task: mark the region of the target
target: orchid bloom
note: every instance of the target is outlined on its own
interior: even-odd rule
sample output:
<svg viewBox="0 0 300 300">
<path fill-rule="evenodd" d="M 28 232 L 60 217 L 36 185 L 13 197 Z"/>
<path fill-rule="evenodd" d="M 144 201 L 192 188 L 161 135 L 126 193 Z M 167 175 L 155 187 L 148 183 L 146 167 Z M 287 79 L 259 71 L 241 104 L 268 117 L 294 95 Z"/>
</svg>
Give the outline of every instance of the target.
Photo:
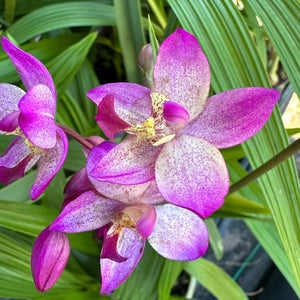
<svg viewBox="0 0 300 300">
<path fill-rule="evenodd" d="M 86 169 L 82 169 L 74 175 L 65 190 L 65 197 L 69 200 L 56 220 L 50 225 L 49 230 L 55 232 L 68 233 L 96 230 L 104 235 L 103 245 L 100 258 L 102 280 L 101 293 L 105 294 L 115 289 L 128 278 L 142 256 L 147 238 L 150 244 L 158 253 L 167 258 L 175 260 L 195 260 L 205 253 L 208 246 L 208 233 L 204 221 L 194 213 L 186 209 L 166 203 L 158 191 L 154 180 L 138 185 L 121 185 L 98 181 L 88 175 L 98 162 L 108 153 L 113 150 L 116 145 L 110 142 L 103 142 L 99 146 L 93 147 L 89 154 L 87 162 Z M 75 200 L 72 199 L 82 192 Z"/>
<path fill-rule="evenodd" d="M 56 93 L 53 81 L 50 74 L 44 65 L 38 60 L 29 54 L 23 51 L 13 44 L 6 38 L 2 37 L 2 46 L 9 56 L 17 70 L 27 91 L 26 93 L 20 88 L 14 85 L 5 83 L 0 83 L 0 133 L 8 135 L 18 135 L 0 157 L 0 180 L 7 184 L 21 177 L 38 162 L 38 167 L 36 179 L 31 188 L 31 198 L 34 200 L 38 198 L 48 185 L 63 163 L 66 157 L 68 145 L 66 134 L 60 128 L 56 126 L 54 118 L 56 107 Z"/>
<path fill-rule="evenodd" d="M 115 83 L 102 85 L 88 92 L 87 96 L 98 105 L 97 123 L 111 140 L 118 131 L 125 131 L 131 135 L 107 154 L 89 174 L 101 181 L 128 185 L 145 183 L 155 178 L 159 190 L 165 200 L 175 205 L 193 210 L 202 218 L 206 218 L 222 205 L 229 188 L 228 172 L 223 158 L 218 148 L 230 147 L 245 141 L 261 129 L 270 115 L 279 95 L 276 90 L 258 87 L 241 88 L 227 91 L 208 98 L 210 83 L 210 71 L 208 62 L 195 37 L 187 32 L 179 28 L 161 44 L 153 72 L 154 86 L 153 91 L 145 87 L 131 83 Z"/>
</svg>

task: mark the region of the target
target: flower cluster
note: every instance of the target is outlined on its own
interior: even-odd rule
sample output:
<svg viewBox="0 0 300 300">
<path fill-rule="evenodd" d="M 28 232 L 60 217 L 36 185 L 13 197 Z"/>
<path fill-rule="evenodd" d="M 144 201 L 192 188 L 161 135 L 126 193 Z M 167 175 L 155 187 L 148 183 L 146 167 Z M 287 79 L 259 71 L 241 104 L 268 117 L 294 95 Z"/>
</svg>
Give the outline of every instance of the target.
<svg viewBox="0 0 300 300">
<path fill-rule="evenodd" d="M 102 280 L 101 293 L 104 294 L 113 290 L 128 278 L 143 254 L 146 239 L 160 255 L 173 260 L 195 260 L 205 253 L 209 242 L 208 233 L 203 219 L 208 217 L 222 205 L 229 188 L 229 179 L 226 165 L 219 149 L 239 144 L 258 132 L 266 122 L 279 96 L 277 91 L 260 87 L 242 88 L 228 91 L 208 97 L 210 86 L 210 72 L 208 62 L 195 37 L 182 29 L 178 29 L 161 44 L 153 72 L 153 89 L 130 83 L 110 83 L 95 88 L 87 93 L 88 97 L 98 105 L 97 122 L 107 137 L 113 140 L 116 133 L 122 131 L 130 134 L 119 144 L 93 137 L 93 147 L 87 151 L 86 167 L 76 172 L 65 188 L 65 198 L 60 215 L 37 238 L 32 253 L 32 273 L 37 288 L 41 291 L 46 291 L 57 281 L 68 260 L 70 248 L 66 233 L 95 231 L 97 236 L 103 238 L 100 260 Z M 51 76 L 41 63 L 3 38 L 3 46 L 12 59 L 28 92 L 11 85 L 1 84 L 2 96 L 0 129 L 3 133 L 20 135 L 0 158 L 0 179 L 7 183 L 21 176 L 38 160 L 39 164 L 37 179 L 32 188 L 32 199 L 37 198 L 60 167 L 65 157 L 66 143 L 64 132 L 55 125 L 54 118 L 56 96 Z"/>
</svg>

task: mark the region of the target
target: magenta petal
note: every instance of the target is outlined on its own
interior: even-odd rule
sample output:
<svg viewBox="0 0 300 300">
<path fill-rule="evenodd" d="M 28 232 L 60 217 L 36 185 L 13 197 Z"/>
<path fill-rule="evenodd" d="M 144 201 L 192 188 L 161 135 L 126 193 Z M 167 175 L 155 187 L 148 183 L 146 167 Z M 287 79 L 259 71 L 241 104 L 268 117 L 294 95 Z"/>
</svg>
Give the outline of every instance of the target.
<svg viewBox="0 0 300 300">
<path fill-rule="evenodd" d="M 23 90 L 16 86 L 11 84 L 5 83 L 0 83 L 0 121 L 6 116 L 13 112 L 17 111 L 19 110 L 18 105 L 18 104 L 20 100 L 25 94 Z"/>
<path fill-rule="evenodd" d="M 54 231 L 50 231 L 48 226 L 46 229 L 42 231 L 36 240 L 33 247 L 31 258 L 31 266 L 33 278 L 37 289 L 42 292 L 44 292 L 51 288 L 59 278 L 65 267 L 69 257 L 70 249 L 69 241 L 65 233 L 61 232 Z"/>
<path fill-rule="evenodd" d="M 0 130 L 5 132 L 11 132 L 15 130 L 19 125 L 18 119 L 20 114 L 20 113 L 19 109 L 18 111 L 15 111 L 5 116 L 0 122 Z"/>
<path fill-rule="evenodd" d="M 226 165 L 222 156 L 218 149 L 205 140 L 196 137 L 186 136 L 183 135 L 165 144 L 157 160 L 155 174 L 158 187 L 163 197 L 172 204 L 190 209 L 194 211 L 204 218 L 209 216 L 223 204 L 225 195 L 227 194 L 229 186 L 229 180 Z"/>
<path fill-rule="evenodd" d="M 118 241 L 117 250 L 119 254 L 123 257 L 129 258 L 123 262 L 116 262 L 112 260 L 108 259 L 100 259 L 101 273 L 102 279 L 101 294 L 105 294 L 115 289 L 121 285 L 129 276 L 136 266 L 140 259 L 143 253 L 145 245 L 145 240 L 140 238 L 138 233 L 128 228 L 122 228 Z"/>
<path fill-rule="evenodd" d="M 32 144 L 40 148 L 51 148 L 55 146 L 56 140 L 56 127 L 54 117 L 56 104 L 52 94 L 50 90 L 46 85 L 38 84 L 31 88 L 26 94 L 19 102 L 19 106 L 21 113 L 19 117 L 19 124 L 22 131 Z"/>
<path fill-rule="evenodd" d="M 103 98 L 98 107 L 98 113 L 95 119 L 100 127 L 103 131 L 106 136 L 110 139 L 113 140 L 115 134 L 121 131 L 124 131 L 124 129 L 129 128 L 131 125 L 124 121 L 116 114 L 114 106 L 114 99 L 113 95 L 108 95 Z"/>
<path fill-rule="evenodd" d="M 56 144 L 53 148 L 45 150 L 40 159 L 38 163 L 38 167 L 36 179 L 34 183 L 31 188 L 31 192 L 30 192 L 32 200 L 34 200 L 38 198 L 46 188 L 64 163 L 67 154 L 68 146 L 68 141 L 66 136 L 63 130 L 56 126 L 57 135 Z"/>
<path fill-rule="evenodd" d="M 188 125 L 183 132 L 186 134 L 200 137 L 207 140 L 218 148 L 223 148 L 230 147 L 243 142 L 252 136 L 260 130 L 266 122 L 270 115 L 275 104 L 280 96 L 278 91 L 271 89 L 256 87 L 250 87 L 231 90 L 210 97 L 207 101 L 207 105 L 200 116 Z"/>
<path fill-rule="evenodd" d="M 87 94 L 87 96 L 98 105 L 106 95 L 111 94 L 114 96 L 115 110 L 117 115 L 123 120 L 128 123 L 133 125 L 142 124 L 151 114 L 152 105 L 150 96 L 151 90 L 145 87 L 136 84 L 130 83 L 112 83 L 99 86 L 91 90 Z"/>
<path fill-rule="evenodd" d="M 120 255 L 117 250 L 117 245 L 119 237 L 119 234 L 113 234 L 109 235 L 106 235 L 104 239 L 100 258 L 102 259 L 107 258 L 116 262 L 123 262 L 127 260 L 129 258 L 126 258 Z"/>
<path fill-rule="evenodd" d="M 94 230 L 103 226 L 110 222 L 114 218 L 121 212 L 125 205 L 117 201 L 103 197 L 95 191 L 87 191 L 71 202 L 65 206 L 60 215 L 54 221 L 50 227 L 51 230 L 56 230 L 66 232 L 78 232 Z"/>
<path fill-rule="evenodd" d="M 107 182 L 123 184 L 127 185 L 144 183 L 154 178 L 154 168 L 156 159 L 160 152 L 161 146 L 156 147 L 135 137 L 129 137 L 119 144 L 106 154 L 95 168 L 91 171 L 90 176 L 94 177 L 102 181 L 107 181 Z"/>
<path fill-rule="evenodd" d="M 165 101 L 163 104 L 163 115 L 164 119 L 171 122 L 183 124 L 187 124 L 189 121 L 189 114 L 187 110 L 184 107 L 177 103 L 172 101 Z"/>
<path fill-rule="evenodd" d="M 155 208 L 151 205 L 147 205 L 145 204 L 141 207 L 143 207 L 143 214 L 138 220 L 136 224 L 136 228 L 139 233 L 143 238 L 147 238 L 152 232 L 155 226 L 156 220 L 156 213 Z"/>
<path fill-rule="evenodd" d="M 161 205 L 155 207 L 157 215 L 157 221 L 153 232 L 148 239 L 149 242 L 154 249 L 161 255 L 172 260 L 179 260 L 181 261 L 194 260 L 205 254 L 209 244 L 209 235 L 204 221 L 198 216 L 192 212 L 186 209 L 169 204 Z"/>
<path fill-rule="evenodd" d="M 16 46 L 12 43 L 6 38 L 2 37 L 1 39 L 2 45 L 4 49 L 9 56 L 16 68 L 23 82 L 26 89 L 28 90 L 34 86 L 38 84 L 42 84 L 46 85 L 50 89 L 53 96 L 56 100 L 56 93 L 53 81 L 51 76 L 49 72 L 43 64 L 37 59 L 31 55 L 25 52 Z"/>
<path fill-rule="evenodd" d="M 208 62 L 198 43 L 197 39 L 192 35 L 182 29 L 178 28 L 175 32 L 168 37 L 161 45 L 156 60 L 154 71 L 154 91 L 163 94 L 171 101 L 176 102 L 186 108 L 190 115 L 191 120 L 195 118 L 202 110 L 209 92 L 210 80 L 210 72 Z"/>
</svg>

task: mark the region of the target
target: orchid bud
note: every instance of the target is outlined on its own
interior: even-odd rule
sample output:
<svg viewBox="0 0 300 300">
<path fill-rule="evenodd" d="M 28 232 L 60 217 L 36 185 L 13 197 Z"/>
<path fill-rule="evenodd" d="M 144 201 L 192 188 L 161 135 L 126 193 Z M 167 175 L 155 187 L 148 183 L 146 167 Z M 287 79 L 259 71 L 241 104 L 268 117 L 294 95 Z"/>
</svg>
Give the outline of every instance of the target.
<svg viewBox="0 0 300 300">
<path fill-rule="evenodd" d="M 50 231 L 48 226 L 47 228 L 43 230 L 37 238 L 34 244 L 31 257 L 31 266 L 33 278 L 37 289 L 42 292 L 45 292 L 53 286 L 60 276 L 65 267 L 69 257 L 70 249 L 69 241 L 65 233 L 57 231 Z"/>
<path fill-rule="evenodd" d="M 154 61 L 153 56 L 152 49 L 150 44 L 146 44 L 141 50 L 138 57 L 138 64 L 145 76 L 145 86 L 152 88 L 153 86 L 153 75 Z"/>
</svg>

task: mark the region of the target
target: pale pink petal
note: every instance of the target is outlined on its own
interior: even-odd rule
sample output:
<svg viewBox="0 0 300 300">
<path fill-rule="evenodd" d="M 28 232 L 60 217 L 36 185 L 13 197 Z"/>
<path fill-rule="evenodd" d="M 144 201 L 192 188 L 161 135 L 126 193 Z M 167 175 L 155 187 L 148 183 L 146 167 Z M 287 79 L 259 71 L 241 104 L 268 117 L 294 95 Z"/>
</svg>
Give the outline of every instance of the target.
<svg viewBox="0 0 300 300">
<path fill-rule="evenodd" d="M 163 115 L 164 119 L 171 122 L 183 124 L 187 124 L 189 121 L 189 114 L 187 110 L 184 107 L 177 103 L 172 101 L 165 101 L 163 104 Z"/>
<path fill-rule="evenodd" d="M 53 96 L 56 100 L 56 93 L 53 81 L 51 76 L 49 72 L 43 64 L 37 59 L 31 55 L 25 52 L 16 46 L 12 43 L 6 38 L 2 37 L 1 39 L 2 45 L 4 49 L 9 56 L 17 70 L 23 82 L 26 89 L 28 90 L 34 86 L 38 84 L 42 84 L 46 85 L 50 89 Z"/>
<path fill-rule="evenodd" d="M 94 102 L 98 105 L 106 95 L 111 94 L 114 96 L 115 110 L 118 116 L 126 122 L 133 125 L 143 124 L 146 119 L 151 115 L 151 110 L 152 106 L 150 94 L 151 90 L 145 87 L 132 83 L 121 83 L 111 83 L 99 86 L 93 89 L 87 93 L 87 96 Z"/>
<path fill-rule="evenodd" d="M 270 115 L 275 104 L 280 96 L 278 91 L 271 89 L 256 87 L 250 87 L 231 90 L 213 96 L 208 99 L 206 106 L 201 115 L 199 116 L 184 129 L 183 133 L 203 138 L 210 142 L 218 148 L 223 148 L 230 147 L 243 142 L 248 139 L 260 130 L 266 122 Z"/>
<path fill-rule="evenodd" d="M 67 184 L 64 189 L 64 200 L 62 205 L 62 209 L 71 201 L 75 199 L 79 196 L 85 192 L 89 190 L 93 190 L 95 188 L 94 187 L 88 178 L 86 171 L 86 168 L 82 168 L 74 174 Z"/>
<path fill-rule="evenodd" d="M 104 259 L 100 258 L 101 275 L 102 277 L 101 294 L 105 294 L 115 289 L 121 285 L 129 276 L 136 266 L 140 259 L 143 253 L 145 245 L 145 240 L 140 238 L 138 233 L 128 228 L 122 228 L 121 232 L 119 236 L 117 248 L 118 253 L 123 257 L 129 258 L 123 262 L 116 262 L 112 260 L 106 258 Z"/>
<path fill-rule="evenodd" d="M 143 213 L 141 217 L 138 220 L 136 224 L 136 229 L 143 238 L 147 238 L 152 232 L 155 226 L 156 220 L 156 213 L 155 208 L 151 205 L 143 204 L 145 205 L 139 206 L 143 208 Z"/>
<path fill-rule="evenodd" d="M 103 131 L 106 136 L 110 139 L 113 140 L 115 134 L 121 131 L 124 131 L 124 129 L 128 128 L 132 125 L 124 121 L 116 114 L 114 106 L 114 96 L 110 94 L 106 96 L 105 96 L 99 104 L 98 109 L 98 113 L 95 119 L 100 127 Z"/>
<path fill-rule="evenodd" d="M 186 209 L 169 204 L 159 205 L 155 207 L 157 215 L 156 227 L 148 239 L 151 246 L 161 255 L 169 259 L 182 261 L 193 260 L 197 259 L 205 253 L 209 244 L 209 235 L 204 221 L 194 213 Z"/>
<path fill-rule="evenodd" d="M 63 130 L 58 127 L 56 127 L 57 134 L 56 143 L 54 147 L 50 149 L 44 150 L 45 151 L 42 155 L 38 163 L 38 167 L 36 179 L 34 183 L 31 188 L 30 195 L 31 193 L 31 199 L 34 200 L 38 198 L 46 188 L 64 163 L 67 154 L 68 146 L 68 141 L 66 136 Z"/>
<path fill-rule="evenodd" d="M 209 92 L 210 80 L 210 71 L 208 62 L 198 43 L 197 39 L 192 35 L 182 29 L 178 28 L 175 32 L 168 37 L 161 45 L 156 60 L 154 71 L 154 91 L 163 94 L 171 101 L 176 102 L 183 106 L 190 113 L 190 119 L 193 120 L 202 110 Z"/>
<path fill-rule="evenodd" d="M 55 112 L 56 101 L 53 96 L 50 90 L 46 85 L 38 84 L 29 89 L 25 96 L 20 100 L 19 104 L 19 108 L 21 112 L 19 118 L 19 125 L 22 131 L 32 144 L 40 148 L 52 148 L 56 143 L 56 127 L 54 118 Z"/>
<path fill-rule="evenodd" d="M 156 162 L 156 169 L 155 174 L 158 187 L 165 200 L 175 205 L 187 208 L 193 210 L 203 218 L 208 217 L 223 204 L 224 198 L 228 191 L 229 185 L 229 180 L 226 165 L 222 156 L 218 149 L 205 140 L 196 137 L 186 136 L 183 135 L 165 144 Z"/>
<path fill-rule="evenodd" d="M 18 105 L 18 104 L 20 100 L 25 94 L 23 90 L 16 86 L 11 84 L 5 83 L 0 83 L 0 121 L 6 116 L 13 112 L 17 111 L 19 110 Z"/>
<path fill-rule="evenodd" d="M 154 179 L 154 168 L 156 159 L 161 149 L 161 146 L 156 147 L 135 137 L 129 137 L 115 147 L 106 154 L 94 169 L 93 169 L 89 175 L 103 181 L 128 185 L 143 183 Z"/>
<path fill-rule="evenodd" d="M 44 292 L 51 288 L 59 278 L 65 267 L 69 257 L 70 252 L 70 248 L 69 241 L 65 233 L 61 232 L 54 231 L 50 231 L 48 226 L 46 229 L 42 231 L 38 237 L 35 242 L 32 250 L 31 261 L 31 266 L 33 278 L 37 289 L 42 292 Z"/>
<path fill-rule="evenodd" d="M 67 204 L 58 217 L 54 221 L 50 227 L 51 230 L 55 230 L 65 232 L 77 232 L 88 231 L 96 229 L 101 227 L 107 224 L 121 212 L 125 206 L 125 205 L 115 200 L 103 197 L 95 191 L 87 191 L 74 200 Z"/>
</svg>

